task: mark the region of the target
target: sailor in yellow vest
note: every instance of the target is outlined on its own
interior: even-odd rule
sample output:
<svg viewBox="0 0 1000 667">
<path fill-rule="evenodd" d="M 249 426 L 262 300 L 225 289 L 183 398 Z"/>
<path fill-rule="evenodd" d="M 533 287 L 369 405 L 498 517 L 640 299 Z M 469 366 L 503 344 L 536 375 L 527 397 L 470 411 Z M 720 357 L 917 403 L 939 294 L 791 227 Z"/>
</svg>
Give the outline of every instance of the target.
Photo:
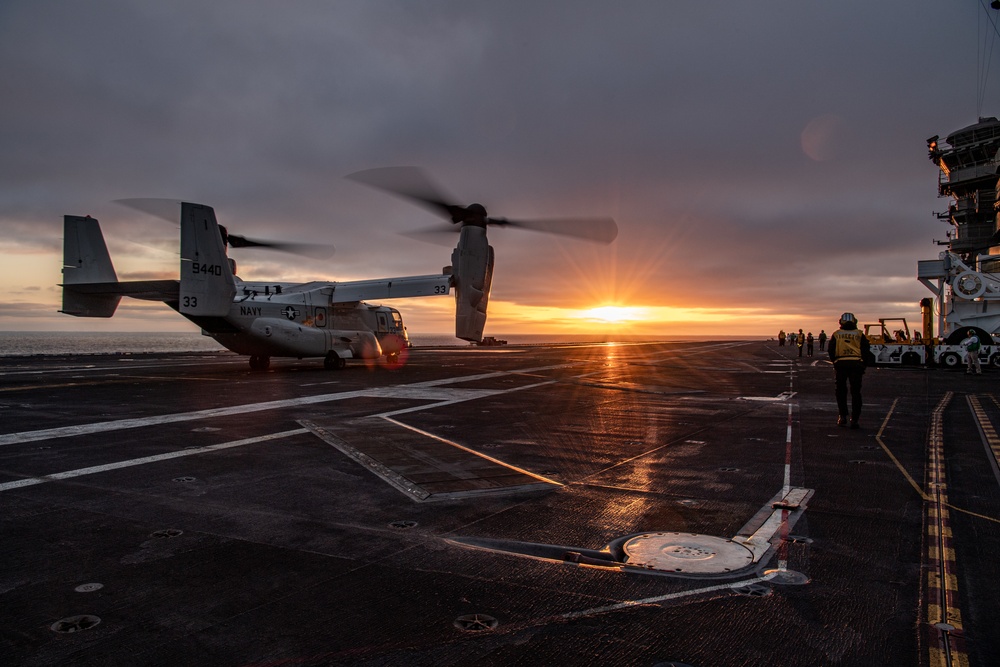
<svg viewBox="0 0 1000 667">
<path fill-rule="evenodd" d="M 871 356 L 869 341 L 857 327 L 857 318 L 851 313 L 844 313 L 840 319 L 840 329 L 831 335 L 829 343 L 829 356 L 834 365 L 836 381 L 836 397 L 839 411 L 838 426 L 848 426 L 848 405 L 847 400 L 848 382 L 850 385 L 851 401 L 850 428 L 857 429 L 862 406 L 862 379 L 866 366 L 866 362 Z"/>
</svg>

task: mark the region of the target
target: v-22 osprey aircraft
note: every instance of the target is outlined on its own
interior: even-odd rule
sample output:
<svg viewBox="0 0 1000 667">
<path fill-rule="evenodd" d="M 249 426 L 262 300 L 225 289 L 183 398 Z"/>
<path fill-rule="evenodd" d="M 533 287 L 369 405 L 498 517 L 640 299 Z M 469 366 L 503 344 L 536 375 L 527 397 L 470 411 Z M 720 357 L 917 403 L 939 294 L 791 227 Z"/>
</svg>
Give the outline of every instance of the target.
<svg viewBox="0 0 1000 667">
<path fill-rule="evenodd" d="M 342 369 L 348 359 L 374 360 L 384 356 L 388 364 L 398 363 L 400 353 L 410 345 L 400 313 L 395 308 L 368 304 L 364 300 L 447 295 L 454 290 L 456 307 L 455 332 L 456 338 L 480 343 L 485 326 L 494 264 L 494 250 L 487 240 L 487 225 L 511 226 L 609 243 L 617 236 L 617 227 L 611 218 L 594 218 L 516 221 L 490 217 L 481 204 L 462 206 L 450 203 L 420 170 L 409 166 L 367 170 L 348 176 L 356 181 L 408 198 L 451 221 L 446 230 L 440 228 L 423 231 L 458 231 L 460 235 L 449 265 L 439 274 L 354 281 L 318 281 L 299 283 L 272 281 L 244 281 L 236 275 L 236 262 L 227 255 L 227 247 L 275 246 L 281 248 L 283 244 L 253 241 L 230 233 L 217 222 L 213 207 L 187 202 L 180 202 L 180 280 L 118 281 L 98 220 L 87 216 L 64 216 L 63 304 L 60 312 L 79 317 L 112 317 L 122 296 L 164 302 L 229 350 L 247 356 L 252 370 L 267 370 L 271 357 L 322 357 L 325 369 Z"/>
</svg>

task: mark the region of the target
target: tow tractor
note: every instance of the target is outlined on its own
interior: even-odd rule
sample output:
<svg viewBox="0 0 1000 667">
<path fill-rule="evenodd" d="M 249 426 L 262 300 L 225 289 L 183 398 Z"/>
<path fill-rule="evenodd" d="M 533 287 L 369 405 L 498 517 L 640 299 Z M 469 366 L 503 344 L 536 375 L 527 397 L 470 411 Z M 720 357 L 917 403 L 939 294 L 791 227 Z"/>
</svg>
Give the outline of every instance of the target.
<svg viewBox="0 0 1000 667">
<path fill-rule="evenodd" d="M 481 341 L 472 343 L 473 345 L 484 346 L 500 346 L 507 345 L 507 340 L 502 339 L 498 339 L 493 336 L 485 336 Z"/>
<path fill-rule="evenodd" d="M 912 334 L 905 318 L 880 318 L 878 324 L 864 324 L 864 333 L 871 345 L 871 351 L 874 356 L 877 365 L 903 365 L 907 366 L 926 365 L 928 356 L 928 346 L 918 330 Z M 893 330 L 890 334 L 890 326 Z"/>
<path fill-rule="evenodd" d="M 877 324 L 864 324 L 864 332 L 871 345 L 871 351 L 878 366 L 913 366 L 938 365 L 949 369 L 966 365 L 967 354 L 961 344 L 970 329 L 975 331 L 981 342 L 979 354 L 981 364 L 1000 367 L 1000 345 L 995 344 L 992 336 L 982 328 L 973 326 L 957 328 L 943 340 L 923 338 L 920 331 L 911 331 L 905 318 L 880 318 Z M 929 308 L 930 299 L 921 300 L 921 308 Z M 930 325 L 925 311 L 925 326 Z"/>
</svg>

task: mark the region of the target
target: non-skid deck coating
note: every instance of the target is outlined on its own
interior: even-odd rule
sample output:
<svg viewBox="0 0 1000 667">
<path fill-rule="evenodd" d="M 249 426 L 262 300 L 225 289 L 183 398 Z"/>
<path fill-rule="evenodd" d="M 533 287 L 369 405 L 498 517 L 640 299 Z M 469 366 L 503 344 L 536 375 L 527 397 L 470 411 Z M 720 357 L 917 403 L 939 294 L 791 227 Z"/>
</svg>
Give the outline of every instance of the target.
<svg viewBox="0 0 1000 667">
<path fill-rule="evenodd" d="M 865 375 L 866 406 L 859 432 L 837 427 L 830 365 L 821 357 L 800 359 L 772 342 L 716 342 L 414 350 L 402 370 L 360 364 L 330 373 L 313 361 L 276 360 L 268 373 L 249 372 L 244 359 L 225 354 L 0 358 L 0 652 L 6 665 L 663 665 L 994 665 L 1000 654 L 1000 468 L 995 460 L 1000 449 L 1000 369 L 978 377 L 945 370 L 873 369 Z"/>
<path fill-rule="evenodd" d="M 299 421 L 303 426 L 416 501 L 452 499 L 489 494 L 513 494 L 531 491 L 549 491 L 561 485 L 476 452 L 459 444 L 416 429 L 410 429 L 396 421 L 367 418 L 342 422 L 336 421 L 321 423 L 305 420 Z"/>
</svg>

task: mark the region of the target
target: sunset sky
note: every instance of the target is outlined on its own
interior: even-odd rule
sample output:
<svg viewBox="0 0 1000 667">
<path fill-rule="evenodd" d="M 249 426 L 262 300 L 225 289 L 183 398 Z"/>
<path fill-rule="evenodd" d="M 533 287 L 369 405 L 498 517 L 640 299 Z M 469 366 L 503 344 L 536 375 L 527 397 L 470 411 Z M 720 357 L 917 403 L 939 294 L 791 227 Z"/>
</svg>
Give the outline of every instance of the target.
<svg viewBox="0 0 1000 667">
<path fill-rule="evenodd" d="M 232 250 L 245 280 L 347 280 L 438 273 L 450 260 L 450 247 L 419 242 L 400 234 L 436 223 L 429 212 L 344 178 L 349 173 L 380 166 L 419 165 L 462 203 L 481 202 L 493 215 L 513 218 L 611 216 L 621 230 L 614 244 L 602 245 L 511 229 L 490 230 L 497 257 L 487 333 L 600 333 L 773 336 L 779 328 L 833 331 L 841 311 L 854 311 L 863 322 L 901 316 L 917 321 L 919 299 L 931 294 L 914 279 L 918 259 L 935 259 L 949 226 L 933 217 L 949 203 L 937 197 L 938 169 L 928 160 L 926 140 L 1000 113 L 1000 47 L 992 50 L 996 13 L 981 0 L 917 0 L 905 2 L 701 1 L 293 1 L 49 2 L 6 0 L 0 4 L 0 177 L 0 330 L 198 331 L 162 304 L 125 300 L 110 321 L 58 315 L 63 214 L 91 215 L 101 220 L 120 280 L 177 277 L 177 226 L 112 203 L 120 198 L 159 197 L 210 204 L 229 231 L 254 237 L 333 244 L 337 252 L 326 261 L 257 250 Z M 396 301 L 412 334 L 453 331 L 453 301 L 441 297 Z"/>
</svg>

